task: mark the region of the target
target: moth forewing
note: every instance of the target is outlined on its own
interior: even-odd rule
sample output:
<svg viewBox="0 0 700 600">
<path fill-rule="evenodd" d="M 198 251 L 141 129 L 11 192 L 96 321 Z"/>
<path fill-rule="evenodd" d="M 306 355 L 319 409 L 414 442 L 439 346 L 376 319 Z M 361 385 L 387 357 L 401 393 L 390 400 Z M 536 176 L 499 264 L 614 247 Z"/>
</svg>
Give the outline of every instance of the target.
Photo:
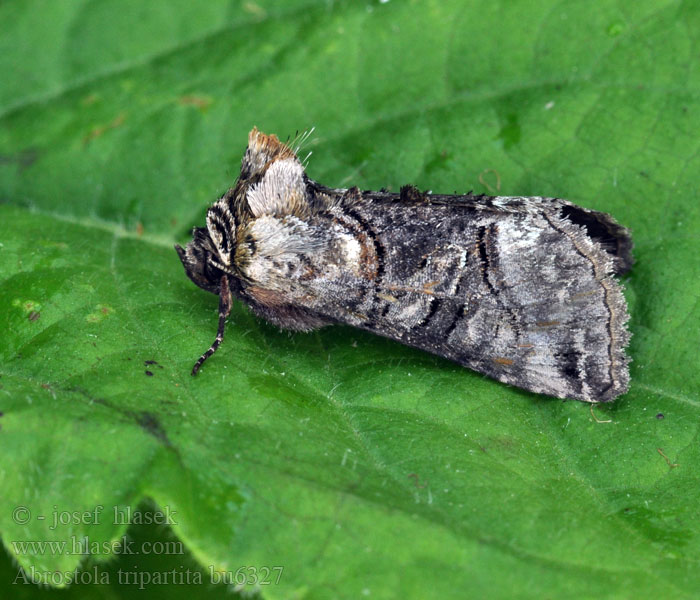
<svg viewBox="0 0 700 600">
<path fill-rule="evenodd" d="M 631 243 L 628 233 L 609 216 L 556 199 L 536 197 L 449 196 L 425 194 L 406 186 L 400 194 L 327 188 L 308 178 L 293 152 L 274 137 L 252 131 L 237 185 L 209 210 L 221 215 L 235 215 L 235 219 L 207 218 L 209 240 L 199 232 L 180 257 L 191 279 L 205 289 L 225 289 L 215 280 L 224 276 L 233 295 L 247 304 L 257 314 L 282 327 L 305 331 L 333 322 L 343 322 L 443 356 L 499 380 L 538 393 L 593 402 L 609 401 L 627 390 L 629 380 L 625 347 L 628 341 L 626 303 L 613 273 L 629 269 Z M 216 349 L 224 331 L 220 308 L 220 335 L 198 366 Z"/>
</svg>

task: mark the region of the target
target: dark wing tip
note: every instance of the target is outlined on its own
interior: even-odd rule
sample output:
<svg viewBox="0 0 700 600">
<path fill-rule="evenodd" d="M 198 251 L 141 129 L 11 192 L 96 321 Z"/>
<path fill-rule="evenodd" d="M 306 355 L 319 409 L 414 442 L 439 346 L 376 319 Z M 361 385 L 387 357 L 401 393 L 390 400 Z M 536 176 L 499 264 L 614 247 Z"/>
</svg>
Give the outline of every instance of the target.
<svg viewBox="0 0 700 600">
<path fill-rule="evenodd" d="M 628 272 L 634 263 L 634 259 L 631 253 L 633 243 L 628 229 L 620 225 L 609 214 L 590 210 L 567 203 L 562 206 L 561 215 L 577 225 L 584 227 L 587 231 L 589 237 L 600 244 L 602 248 L 614 258 L 614 274 L 619 275 Z"/>
</svg>

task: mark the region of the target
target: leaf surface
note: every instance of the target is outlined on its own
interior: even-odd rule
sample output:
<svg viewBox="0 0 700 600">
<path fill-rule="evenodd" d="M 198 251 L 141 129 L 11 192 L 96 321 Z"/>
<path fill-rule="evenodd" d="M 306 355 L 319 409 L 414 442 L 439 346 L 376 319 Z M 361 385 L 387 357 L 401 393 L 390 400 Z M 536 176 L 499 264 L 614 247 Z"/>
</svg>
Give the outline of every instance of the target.
<svg viewBox="0 0 700 600">
<path fill-rule="evenodd" d="M 279 584 L 257 586 L 265 598 L 588 597 L 693 597 L 700 584 L 697 463 L 700 402 L 698 369 L 700 276 L 699 245 L 700 7 L 694 2 L 639 1 L 629 9 L 616 2 L 520 2 L 252 2 L 58 1 L 1 3 L 0 76 L 0 384 L 0 532 L 7 551 L 27 570 L 71 572 L 82 557 L 61 551 L 19 552 L 13 541 L 117 540 L 126 530 L 112 515 L 148 497 L 174 514 L 172 528 L 203 567 L 234 573 L 241 566 L 284 568 Z M 397 189 L 406 182 L 437 192 L 465 191 L 562 197 L 611 214 L 633 231 L 637 263 L 624 283 L 631 314 L 631 391 L 611 406 L 597 407 L 539 397 L 495 382 L 436 357 L 349 328 L 333 327 L 309 334 L 281 333 L 236 304 L 223 346 L 194 379 L 188 371 L 216 333 L 216 298 L 188 282 L 171 244 L 186 241 L 190 227 L 203 224 L 206 207 L 234 181 L 251 126 L 284 137 L 315 125 L 308 174 L 326 185 Z M 92 511 L 103 505 L 100 523 L 72 522 L 48 528 L 53 511 Z"/>
</svg>

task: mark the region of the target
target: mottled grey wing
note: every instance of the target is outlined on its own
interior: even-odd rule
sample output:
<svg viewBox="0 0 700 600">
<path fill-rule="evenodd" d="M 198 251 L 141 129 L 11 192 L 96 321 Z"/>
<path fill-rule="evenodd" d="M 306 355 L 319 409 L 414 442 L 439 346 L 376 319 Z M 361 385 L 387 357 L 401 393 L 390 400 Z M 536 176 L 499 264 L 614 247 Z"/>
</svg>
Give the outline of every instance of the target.
<svg viewBox="0 0 700 600">
<path fill-rule="evenodd" d="M 345 214 L 368 252 L 375 254 L 378 268 L 370 275 L 364 295 L 339 307 L 334 318 L 448 358 L 499 380 L 538 393 L 593 402 L 609 401 L 627 390 L 629 377 L 624 349 L 628 341 L 626 304 L 620 286 L 611 275 L 631 261 L 627 233 L 608 216 L 552 199 L 491 198 L 488 204 L 372 202 L 361 202 Z M 571 215 L 590 215 L 617 227 L 618 245 L 596 238 L 586 224 L 572 222 Z"/>
</svg>

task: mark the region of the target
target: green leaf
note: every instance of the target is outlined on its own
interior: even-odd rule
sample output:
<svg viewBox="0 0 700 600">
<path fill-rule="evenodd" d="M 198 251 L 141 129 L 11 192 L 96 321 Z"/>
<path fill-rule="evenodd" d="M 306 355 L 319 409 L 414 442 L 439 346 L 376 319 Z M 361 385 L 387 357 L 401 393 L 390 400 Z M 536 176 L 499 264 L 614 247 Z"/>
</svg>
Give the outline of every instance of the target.
<svg viewBox="0 0 700 600">
<path fill-rule="evenodd" d="M 596 2 L 540 0 L 505 4 L 484 1 L 230 2 L 34 1 L 0 3 L 0 328 L 0 490 L 0 532 L 6 548 L 25 570 L 71 572 L 82 558 L 62 551 L 21 551 L 16 541 L 118 540 L 127 527 L 113 514 L 150 497 L 172 517 L 172 528 L 206 572 L 284 567 L 278 584 L 256 586 L 265 598 L 639 597 L 692 598 L 699 588 L 698 474 L 700 267 L 698 261 L 700 142 L 700 5 L 689 1 Z M 458 190 L 562 197 L 611 214 L 633 230 L 637 263 L 625 281 L 631 316 L 632 391 L 611 406 L 595 407 L 541 397 L 499 384 L 444 360 L 349 328 L 331 327 L 309 335 L 279 332 L 236 305 L 223 346 L 195 379 L 188 375 L 193 362 L 212 341 L 216 327 L 216 299 L 187 281 L 172 246 L 202 221 L 207 206 L 234 181 L 251 126 L 284 137 L 315 125 L 309 175 L 327 185 L 395 189 L 408 182 L 439 192 Z M 50 528 L 52 514 L 67 511 L 71 522 Z"/>
</svg>

